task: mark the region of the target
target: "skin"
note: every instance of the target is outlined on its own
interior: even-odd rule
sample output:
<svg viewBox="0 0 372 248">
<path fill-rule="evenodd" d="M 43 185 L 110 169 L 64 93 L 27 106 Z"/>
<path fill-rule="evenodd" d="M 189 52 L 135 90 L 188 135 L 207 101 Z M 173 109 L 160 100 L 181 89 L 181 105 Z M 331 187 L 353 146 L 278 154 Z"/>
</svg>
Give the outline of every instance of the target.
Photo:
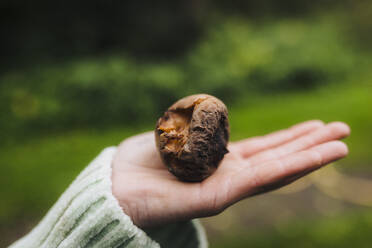
<svg viewBox="0 0 372 248">
<path fill-rule="evenodd" d="M 113 193 L 125 213 L 130 216 L 134 224 L 142 228 L 156 226 L 168 223 L 216 215 L 235 203 L 249 197 L 276 189 L 288 184 L 327 164 L 344 157 L 348 154 L 348 147 L 340 140 L 350 135 L 350 129 L 345 123 L 337 122 L 326 124 L 318 120 L 314 120 L 298 124 L 287 129 L 275 132 L 264 136 L 251 138 L 229 143 L 228 148 L 230 152 L 225 156 L 215 173 L 200 183 L 192 183 L 182 182 L 166 170 L 155 147 L 154 132 L 148 132 L 124 140 L 120 145 L 113 161 L 113 171 L 112 175 Z"/>
</svg>

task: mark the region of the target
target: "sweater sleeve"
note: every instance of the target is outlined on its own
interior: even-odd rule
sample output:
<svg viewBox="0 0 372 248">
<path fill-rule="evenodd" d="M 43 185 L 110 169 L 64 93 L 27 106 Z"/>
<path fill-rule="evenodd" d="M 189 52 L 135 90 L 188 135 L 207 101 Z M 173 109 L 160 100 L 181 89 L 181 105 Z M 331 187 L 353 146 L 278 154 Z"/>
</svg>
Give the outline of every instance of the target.
<svg viewBox="0 0 372 248">
<path fill-rule="evenodd" d="M 206 237 L 203 229 L 197 220 L 185 222 L 176 223 L 144 231 L 133 224 L 129 216 L 124 213 L 112 193 L 111 186 L 111 162 L 117 148 L 111 147 L 105 149 L 96 159 L 92 161 L 86 169 L 78 176 L 41 221 L 30 233 L 10 246 L 10 248 L 19 248 L 23 247 L 32 248 L 70 248 L 79 247 L 83 248 L 92 247 L 106 248 L 143 247 L 156 248 L 177 247 L 184 248 L 198 247 L 202 248 L 207 247 Z"/>
</svg>

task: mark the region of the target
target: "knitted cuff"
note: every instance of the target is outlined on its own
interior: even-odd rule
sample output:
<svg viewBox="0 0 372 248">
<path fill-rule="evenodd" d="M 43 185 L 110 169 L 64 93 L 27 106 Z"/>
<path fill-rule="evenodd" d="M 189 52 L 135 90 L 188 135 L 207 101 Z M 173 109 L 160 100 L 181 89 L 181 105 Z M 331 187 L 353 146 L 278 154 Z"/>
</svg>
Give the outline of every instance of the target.
<svg viewBox="0 0 372 248">
<path fill-rule="evenodd" d="M 175 224 L 174 228 L 170 225 L 160 228 L 149 237 L 145 232 L 134 225 L 129 217 L 121 209 L 116 198 L 112 195 L 111 184 L 111 163 L 117 148 L 111 147 L 104 150 L 74 181 L 38 225 L 26 236 L 11 246 L 11 248 L 26 247 L 62 248 L 81 247 L 146 247 L 153 248 L 162 246 L 163 247 L 207 247 L 205 235 L 201 226 L 196 221 Z M 185 236 L 174 235 L 175 228 L 179 233 L 180 229 L 189 230 L 188 238 L 184 240 Z M 164 238 L 158 238 L 161 233 L 160 237 L 167 237 L 164 242 Z M 173 246 L 174 241 L 179 245 Z M 181 235 L 186 233 L 182 230 Z M 159 240 L 159 243 L 153 240 Z"/>
</svg>

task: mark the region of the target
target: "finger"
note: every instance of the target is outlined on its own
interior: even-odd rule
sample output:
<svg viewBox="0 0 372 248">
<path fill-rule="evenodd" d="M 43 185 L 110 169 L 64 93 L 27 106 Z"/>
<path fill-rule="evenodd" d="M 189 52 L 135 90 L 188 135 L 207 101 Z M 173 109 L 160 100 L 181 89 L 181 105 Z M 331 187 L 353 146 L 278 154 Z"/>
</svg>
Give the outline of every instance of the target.
<svg viewBox="0 0 372 248">
<path fill-rule="evenodd" d="M 280 181 L 279 182 L 267 185 L 256 190 L 251 196 L 252 196 L 268 192 L 273 190 L 278 189 L 291 183 L 303 177 L 316 170 L 316 168 L 312 169 L 311 169 L 304 171 L 303 171 L 292 176 L 289 176 Z"/>
<path fill-rule="evenodd" d="M 262 163 L 270 160 L 274 160 L 290 154 L 310 148 L 319 144 L 324 143 L 329 141 L 341 139 L 347 137 L 350 133 L 350 129 L 345 123 L 339 122 L 333 122 L 321 128 L 319 128 L 309 133 L 291 141 L 285 144 L 275 148 L 261 152 L 249 158 L 248 157 L 249 164 L 253 165 Z"/>
<path fill-rule="evenodd" d="M 329 163 L 342 158 L 348 154 L 348 148 L 342 141 L 331 141 L 314 147 L 308 150 L 295 153 L 284 157 L 278 160 L 267 162 L 259 166 L 249 167 L 251 169 L 242 170 L 234 176 L 231 180 L 230 196 L 228 200 L 228 204 L 231 204 L 245 197 L 268 191 L 285 185 L 297 179 L 296 176 L 303 176 Z"/>
<path fill-rule="evenodd" d="M 258 152 L 275 147 L 282 144 L 290 141 L 301 136 L 321 127 L 324 126 L 324 122 L 317 120 L 312 120 L 310 121 L 304 122 L 293 126 L 288 129 L 275 132 L 261 137 L 251 138 L 236 142 L 232 144 L 230 150 L 236 149 L 241 155 L 244 158 L 248 157 Z"/>
</svg>

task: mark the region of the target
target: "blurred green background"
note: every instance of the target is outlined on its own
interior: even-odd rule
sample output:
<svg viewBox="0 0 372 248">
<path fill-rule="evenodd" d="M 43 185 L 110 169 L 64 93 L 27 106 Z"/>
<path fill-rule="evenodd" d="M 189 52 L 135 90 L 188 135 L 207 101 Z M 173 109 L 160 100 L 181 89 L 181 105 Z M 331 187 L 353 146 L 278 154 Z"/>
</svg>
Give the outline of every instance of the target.
<svg viewBox="0 0 372 248">
<path fill-rule="evenodd" d="M 158 116 L 175 100 L 185 95 L 202 92 L 212 94 L 222 99 L 229 106 L 232 140 L 264 134 L 310 119 L 345 121 L 352 127 L 352 135 L 346 141 L 350 149 L 350 156 L 331 167 L 275 192 L 249 199 L 237 204 L 218 216 L 203 220 L 212 247 L 369 247 L 372 242 L 372 39 L 372 2 L 367 0 L 290 0 L 238 1 L 216 0 L 165 1 L 149 3 L 139 1 L 99 1 L 79 2 L 68 0 L 61 2 L 37 0 L 31 2 L 4 0 L 0 3 L 1 14 L 0 67 L 0 247 L 6 246 L 29 231 L 40 219 L 79 172 L 105 147 L 118 144 L 124 138 L 153 128 Z"/>
</svg>

